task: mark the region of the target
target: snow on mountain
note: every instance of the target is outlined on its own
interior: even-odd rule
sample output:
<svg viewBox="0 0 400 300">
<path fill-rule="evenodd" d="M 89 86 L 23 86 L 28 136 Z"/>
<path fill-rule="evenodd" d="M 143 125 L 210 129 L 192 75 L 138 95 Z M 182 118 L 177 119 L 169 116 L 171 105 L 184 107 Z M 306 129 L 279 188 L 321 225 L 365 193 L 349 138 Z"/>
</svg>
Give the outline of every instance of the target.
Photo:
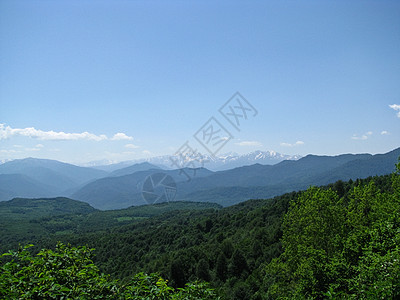
<svg viewBox="0 0 400 300">
<path fill-rule="evenodd" d="M 258 150 L 245 154 L 239 154 L 232 152 L 226 153 L 215 157 L 208 155 L 202 155 L 202 158 L 197 160 L 190 157 L 186 157 L 184 163 L 181 158 L 183 157 L 167 155 L 135 160 L 122 162 L 115 164 L 98 165 L 94 166 L 92 161 L 91 167 L 109 171 L 114 170 L 131 165 L 144 162 L 147 162 L 160 167 L 163 169 L 175 169 L 179 167 L 172 162 L 177 161 L 182 163 L 181 167 L 203 167 L 215 171 L 227 170 L 232 168 L 255 164 L 257 163 L 265 165 L 273 165 L 284 160 L 297 160 L 302 157 L 299 155 L 287 155 L 275 152 L 276 151 L 264 151 Z"/>
<path fill-rule="evenodd" d="M 240 154 L 235 154 L 221 155 L 215 160 L 211 163 L 206 165 L 205 167 L 214 170 L 225 170 L 243 166 L 255 164 L 257 163 L 265 165 L 273 165 L 280 162 L 284 160 L 296 160 L 302 157 L 298 155 L 292 156 L 278 153 L 274 151 L 262 151 L 258 150 L 246 154 L 238 155 Z"/>
<path fill-rule="evenodd" d="M 0 164 L 6 163 L 6 162 L 14 160 L 12 159 L 0 159 Z"/>
</svg>

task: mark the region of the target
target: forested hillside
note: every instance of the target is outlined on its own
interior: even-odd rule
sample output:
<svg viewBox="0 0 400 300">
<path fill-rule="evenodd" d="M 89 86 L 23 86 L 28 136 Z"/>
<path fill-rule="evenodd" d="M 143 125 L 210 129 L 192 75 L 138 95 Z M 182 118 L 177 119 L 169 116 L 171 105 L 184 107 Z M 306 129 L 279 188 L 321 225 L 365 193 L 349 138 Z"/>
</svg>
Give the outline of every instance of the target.
<svg viewBox="0 0 400 300">
<path fill-rule="evenodd" d="M 213 203 L 179 202 L 164 203 L 153 205 L 139 206 L 121 210 L 103 211 L 98 211 L 86 203 L 66 198 L 58 198 L 32 199 L 18 198 L 8 201 L 0 202 L 0 251 L 5 251 L 9 249 L 15 248 L 22 243 L 36 243 L 45 237 L 60 237 L 66 235 L 79 235 L 90 232 L 95 232 L 99 234 L 105 233 L 112 228 L 119 227 L 126 224 L 131 224 L 172 211 L 189 210 L 202 210 L 210 208 L 217 209 L 222 208 L 218 205 Z"/>
<path fill-rule="evenodd" d="M 77 234 L 52 234 L 31 240 L 39 248 L 53 248 L 59 240 L 76 246 L 83 245 L 94 248 L 94 262 L 102 271 L 123 283 L 128 283 L 138 272 L 156 272 L 171 282 L 172 286 L 179 288 L 197 280 L 210 282 L 220 296 L 226 299 L 273 299 L 282 297 L 299 298 L 343 297 L 370 298 L 390 298 L 399 294 L 400 284 L 400 179 L 398 174 L 394 174 L 347 182 L 339 181 L 329 186 L 318 188 L 314 187 L 302 192 L 295 192 L 267 200 L 252 200 L 227 208 L 210 207 L 199 210 L 187 209 L 170 211 L 140 221 L 128 220 L 124 225 L 112 224 L 107 228 L 93 229 Z"/>
</svg>

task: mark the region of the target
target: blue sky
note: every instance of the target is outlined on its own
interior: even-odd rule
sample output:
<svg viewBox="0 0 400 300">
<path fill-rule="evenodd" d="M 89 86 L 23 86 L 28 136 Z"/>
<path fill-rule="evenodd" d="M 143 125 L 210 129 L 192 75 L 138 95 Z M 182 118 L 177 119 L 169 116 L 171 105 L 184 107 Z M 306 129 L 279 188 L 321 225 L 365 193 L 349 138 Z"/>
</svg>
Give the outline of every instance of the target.
<svg viewBox="0 0 400 300">
<path fill-rule="evenodd" d="M 119 161 L 173 153 L 187 141 L 201 152 L 207 153 L 193 136 L 213 115 L 233 137 L 220 151 L 244 153 L 256 150 L 273 150 L 287 154 L 384 153 L 400 146 L 400 1 L 247 1 L 2 1 L 0 5 L 0 160 L 28 157 L 50 158 L 75 163 L 104 159 Z M 241 122 L 239 132 L 217 111 L 237 91 L 258 111 Z"/>
</svg>

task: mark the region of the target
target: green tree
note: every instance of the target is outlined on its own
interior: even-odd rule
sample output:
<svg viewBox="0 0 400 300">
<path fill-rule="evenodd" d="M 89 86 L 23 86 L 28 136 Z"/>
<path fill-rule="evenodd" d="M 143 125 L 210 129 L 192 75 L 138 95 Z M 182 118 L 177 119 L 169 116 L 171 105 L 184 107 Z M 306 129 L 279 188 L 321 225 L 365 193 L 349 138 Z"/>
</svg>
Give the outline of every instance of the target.
<svg viewBox="0 0 400 300">
<path fill-rule="evenodd" d="M 176 290 L 168 285 L 168 282 L 157 274 L 148 275 L 143 273 L 136 274 L 126 285 L 121 285 L 107 275 L 100 274 L 98 269 L 91 260 L 91 254 L 92 250 L 85 247 L 71 247 L 58 243 L 55 250 L 42 250 L 35 257 L 30 254 L 29 249 L 32 245 L 27 246 L 17 251 L 11 251 L 1 255 L 2 260 L 9 259 L 0 266 L 0 299 L 147 299 L 181 300 L 220 299 L 213 290 L 209 288 L 207 283 L 190 283 Z"/>
<path fill-rule="evenodd" d="M 234 247 L 231 239 L 225 239 L 222 244 L 221 247 L 221 249 L 224 254 L 226 258 L 231 258 L 232 255 L 234 251 Z"/>
<path fill-rule="evenodd" d="M 216 272 L 217 276 L 220 280 L 225 281 L 227 277 L 228 269 L 228 265 L 227 260 L 223 252 L 221 252 L 218 257 L 217 259 L 216 266 Z"/>
<path fill-rule="evenodd" d="M 395 222 L 391 221 L 384 221 L 371 230 L 369 232 L 370 241 L 367 247 L 363 249 L 363 253 L 356 268 L 358 275 L 355 280 L 351 280 L 350 289 L 358 298 L 381 299 L 394 299 L 400 295 L 400 223 L 398 217 Z"/>
<path fill-rule="evenodd" d="M 3 258 L 9 256 L 11 260 L 1 266 L 0 285 L 0 297 L 8 299 L 44 299 L 62 298 L 64 296 L 70 298 L 85 298 L 98 299 L 115 297 L 119 290 L 115 281 L 110 280 L 109 276 L 100 274 L 98 269 L 93 263 L 91 259 L 91 250 L 85 247 L 72 248 L 60 243 L 59 242 L 54 250 L 42 250 L 34 258 L 27 249 L 31 246 L 30 244 L 17 252 L 11 251 L 2 255 Z"/>
<path fill-rule="evenodd" d="M 244 271 L 248 271 L 248 265 L 245 257 L 240 249 L 236 249 L 232 256 L 232 259 L 231 272 L 233 276 L 240 277 Z"/>
<path fill-rule="evenodd" d="M 179 258 L 176 259 L 175 258 L 171 264 L 170 270 L 170 274 L 171 278 L 177 287 L 182 287 L 184 286 L 186 282 L 186 278 L 184 270 L 184 265 L 181 259 Z"/>
<path fill-rule="evenodd" d="M 296 297 L 304 296 L 309 297 L 320 297 L 329 285 L 330 263 L 335 257 L 337 250 L 341 248 L 344 232 L 345 208 L 339 199 L 336 193 L 331 190 L 324 190 L 314 187 L 309 189 L 296 200 L 291 201 L 289 209 L 284 218 L 282 244 L 285 250 L 281 257 L 273 261 L 267 269 L 271 283 L 270 293 L 276 296 L 289 295 Z"/>
<path fill-rule="evenodd" d="M 202 258 L 203 259 L 200 259 L 197 266 L 196 271 L 197 278 L 201 279 L 199 280 L 210 281 L 209 265 L 206 259 Z"/>
<path fill-rule="evenodd" d="M 274 259 L 266 267 L 265 285 L 270 298 L 319 298 L 328 297 L 342 299 L 352 298 L 359 299 L 397 299 L 400 294 L 400 185 L 399 162 L 396 173 L 390 177 L 392 184 L 391 189 L 381 177 L 378 189 L 373 180 L 357 180 L 354 189 L 340 200 L 335 191 L 311 188 L 296 199 L 292 200 L 288 211 L 284 217 L 282 244 L 284 251 L 279 258 Z M 336 187 L 340 191 L 346 188 Z"/>
<path fill-rule="evenodd" d="M 137 273 L 125 288 L 125 293 L 120 295 L 122 299 L 165 300 L 201 300 L 203 299 L 208 300 L 221 299 L 215 294 L 214 290 L 209 288 L 207 283 L 200 283 L 198 282 L 185 284 L 185 287 L 176 290 L 169 286 L 168 285 L 168 281 L 164 279 L 155 273 L 148 275 L 144 273 Z"/>
<path fill-rule="evenodd" d="M 337 194 L 340 198 L 344 196 L 346 191 L 345 189 L 345 185 L 343 181 L 341 180 L 337 181 L 334 185 L 334 188 L 333 188 L 336 192 Z"/>
</svg>

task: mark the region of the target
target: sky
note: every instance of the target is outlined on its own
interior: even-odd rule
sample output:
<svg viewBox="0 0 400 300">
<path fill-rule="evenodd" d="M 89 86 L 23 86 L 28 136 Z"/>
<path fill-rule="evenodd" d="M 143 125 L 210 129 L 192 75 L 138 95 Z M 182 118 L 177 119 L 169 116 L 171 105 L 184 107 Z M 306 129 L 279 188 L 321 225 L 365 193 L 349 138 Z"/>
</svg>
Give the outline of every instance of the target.
<svg viewBox="0 0 400 300">
<path fill-rule="evenodd" d="M 229 152 L 246 153 L 257 150 L 269 150 L 292 155 L 336 155 L 346 153 L 385 153 L 400 146 L 400 1 L 114 1 L 15 1 L 1 0 L 0 5 L 0 161 L 29 157 L 47 158 L 79 164 L 91 161 L 106 160 L 115 162 L 178 153 L 185 144 L 201 153 L 218 155 Z"/>
</svg>

